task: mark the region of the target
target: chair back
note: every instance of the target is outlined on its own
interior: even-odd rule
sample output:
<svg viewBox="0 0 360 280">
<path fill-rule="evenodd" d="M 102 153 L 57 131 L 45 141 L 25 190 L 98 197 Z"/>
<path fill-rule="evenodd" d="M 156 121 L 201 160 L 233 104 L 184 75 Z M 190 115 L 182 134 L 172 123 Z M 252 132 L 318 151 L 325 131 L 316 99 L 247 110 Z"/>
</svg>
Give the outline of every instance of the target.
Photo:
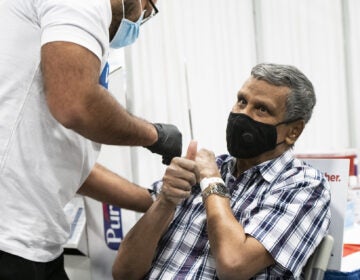
<svg viewBox="0 0 360 280">
<path fill-rule="evenodd" d="M 326 235 L 316 249 L 308 261 L 304 268 L 304 280 L 322 280 L 327 269 L 332 250 L 334 242 L 334 238 L 330 235 Z"/>
</svg>

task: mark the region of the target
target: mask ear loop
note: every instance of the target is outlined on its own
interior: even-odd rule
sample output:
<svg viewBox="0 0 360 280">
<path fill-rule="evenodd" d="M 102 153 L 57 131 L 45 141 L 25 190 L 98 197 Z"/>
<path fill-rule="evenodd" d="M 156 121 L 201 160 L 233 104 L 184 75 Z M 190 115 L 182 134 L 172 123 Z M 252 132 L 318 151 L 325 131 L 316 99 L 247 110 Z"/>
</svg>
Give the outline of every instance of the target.
<svg viewBox="0 0 360 280">
<path fill-rule="evenodd" d="M 142 0 L 139 0 L 140 4 L 141 14 L 139 19 L 141 19 L 142 20 L 146 10 L 143 10 L 142 5 Z"/>
<path fill-rule="evenodd" d="M 127 19 L 125 17 L 125 10 L 124 1 L 126 0 L 121 0 L 123 11 L 123 19 Z"/>
<path fill-rule="evenodd" d="M 276 127 L 283 124 L 288 124 L 302 119 L 300 116 L 299 118 L 291 119 L 293 120 L 289 119 L 291 120 L 286 120 L 275 125 L 275 127 Z M 276 143 L 276 146 L 283 144 L 287 141 L 284 140 L 278 143 Z"/>
</svg>

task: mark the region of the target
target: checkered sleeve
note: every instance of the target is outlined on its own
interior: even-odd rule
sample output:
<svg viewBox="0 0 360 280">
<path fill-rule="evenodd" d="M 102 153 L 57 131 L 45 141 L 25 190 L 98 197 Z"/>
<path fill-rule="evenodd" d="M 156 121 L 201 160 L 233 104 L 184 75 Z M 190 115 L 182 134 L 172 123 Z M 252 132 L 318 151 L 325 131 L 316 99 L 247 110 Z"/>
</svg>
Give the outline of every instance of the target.
<svg viewBox="0 0 360 280">
<path fill-rule="evenodd" d="M 163 181 L 162 180 L 158 180 L 153 183 L 152 184 L 148 190 L 151 195 L 151 196 L 153 200 L 154 202 L 160 193 L 163 183 Z"/>
<path fill-rule="evenodd" d="M 295 278 L 300 276 L 303 267 L 314 250 L 327 232 L 330 220 L 330 189 L 328 184 L 320 172 L 312 168 L 303 167 L 295 172 L 293 170 L 286 173 L 273 184 L 261 203 L 249 220 L 246 224 L 245 229 L 246 233 L 257 239 L 270 253 L 276 261 L 276 267 L 286 273 L 290 272 Z"/>
</svg>

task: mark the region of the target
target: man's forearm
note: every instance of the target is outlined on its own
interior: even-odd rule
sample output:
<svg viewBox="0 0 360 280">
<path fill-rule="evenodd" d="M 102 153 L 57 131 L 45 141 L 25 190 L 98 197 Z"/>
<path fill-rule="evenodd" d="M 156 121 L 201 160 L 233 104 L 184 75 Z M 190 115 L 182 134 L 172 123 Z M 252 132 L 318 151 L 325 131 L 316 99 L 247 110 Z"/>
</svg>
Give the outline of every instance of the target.
<svg viewBox="0 0 360 280">
<path fill-rule="evenodd" d="M 150 123 L 138 117 L 132 115 L 105 89 L 99 85 L 93 90 L 96 91 L 88 95 L 79 109 L 76 121 L 71 124 L 70 128 L 87 138 L 93 141 L 100 143 L 112 145 L 148 146 L 154 144 L 158 136 L 155 127 Z"/>
<path fill-rule="evenodd" d="M 140 279 L 149 271 L 159 241 L 162 235 L 172 220 L 175 210 L 175 206 L 173 205 L 158 199 L 128 233 L 122 242 L 117 256 L 113 265 L 113 276 L 115 280 L 126 279 Z"/>
<path fill-rule="evenodd" d="M 87 179 L 78 191 L 79 194 L 88 196 L 97 200 L 118 206 L 127 209 L 141 212 L 145 212 L 151 205 L 153 201 L 147 189 L 145 189 L 132 183 L 102 166 L 98 164 L 96 164 Z"/>
<path fill-rule="evenodd" d="M 245 234 L 243 226 L 236 220 L 230 207 L 229 199 L 221 197 L 217 195 L 210 195 L 206 200 L 205 204 L 207 216 L 207 227 L 211 251 L 214 256 L 216 264 L 216 269 L 219 279 L 248 279 L 266 267 L 274 263 L 272 256 L 266 250 L 259 241 L 252 237 Z"/>
</svg>

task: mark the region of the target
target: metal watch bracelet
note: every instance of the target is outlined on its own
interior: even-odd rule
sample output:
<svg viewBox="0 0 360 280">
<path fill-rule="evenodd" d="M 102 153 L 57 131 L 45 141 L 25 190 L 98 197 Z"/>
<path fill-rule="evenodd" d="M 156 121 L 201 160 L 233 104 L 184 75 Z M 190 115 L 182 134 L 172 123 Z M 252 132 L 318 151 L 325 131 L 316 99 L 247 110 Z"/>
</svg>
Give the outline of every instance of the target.
<svg viewBox="0 0 360 280">
<path fill-rule="evenodd" d="M 230 198 L 230 194 L 228 188 L 223 183 L 219 183 L 213 182 L 215 183 L 210 183 L 208 187 L 204 190 L 202 192 L 202 197 L 204 202 L 207 198 L 209 196 L 212 194 L 227 198 Z"/>
</svg>

